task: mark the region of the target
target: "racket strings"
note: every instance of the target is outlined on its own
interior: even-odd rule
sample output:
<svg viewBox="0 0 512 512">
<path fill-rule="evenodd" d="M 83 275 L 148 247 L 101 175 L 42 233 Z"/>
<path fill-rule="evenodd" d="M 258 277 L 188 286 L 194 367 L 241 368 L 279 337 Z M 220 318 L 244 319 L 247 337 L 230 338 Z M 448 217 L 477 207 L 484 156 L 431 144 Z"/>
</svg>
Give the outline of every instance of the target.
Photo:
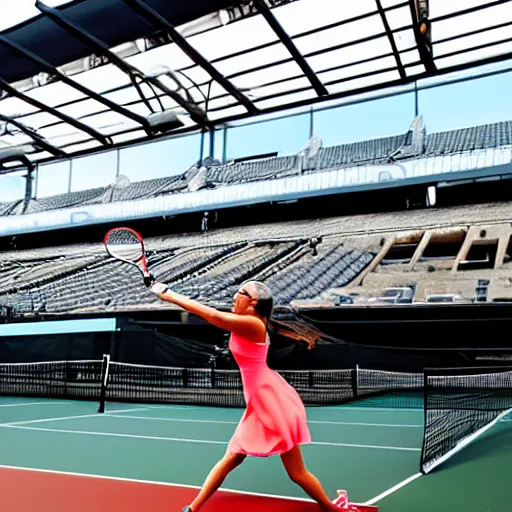
<svg viewBox="0 0 512 512">
<path fill-rule="evenodd" d="M 117 258 L 134 262 L 136 262 L 144 256 L 144 251 L 143 246 L 139 238 L 135 234 L 130 231 L 121 229 L 110 232 L 107 238 L 106 243 L 107 248 L 111 255 Z"/>
</svg>

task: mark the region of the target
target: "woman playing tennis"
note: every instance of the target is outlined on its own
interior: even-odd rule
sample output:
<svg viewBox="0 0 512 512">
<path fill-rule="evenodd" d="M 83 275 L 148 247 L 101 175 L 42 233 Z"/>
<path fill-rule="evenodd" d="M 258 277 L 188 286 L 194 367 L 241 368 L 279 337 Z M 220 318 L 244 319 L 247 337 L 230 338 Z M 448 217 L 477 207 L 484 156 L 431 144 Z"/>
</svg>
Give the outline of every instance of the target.
<svg viewBox="0 0 512 512">
<path fill-rule="evenodd" d="M 310 442 L 311 438 L 307 423 L 305 408 L 296 390 L 276 372 L 268 367 L 266 362 L 269 345 L 267 329 L 273 307 L 272 291 L 263 283 L 253 281 L 243 284 L 235 295 L 231 313 L 219 311 L 170 290 L 163 283 L 155 283 L 150 290 L 162 299 L 175 304 L 216 326 L 231 333 L 229 347 L 240 369 L 242 380 L 246 409 L 229 443 L 225 456 L 212 468 L 195 500 L 182 512 L 198 512 L 207 500 L 221 485 L 229 473 L 242 463 L 247 455 L 263 457 L 279 454 L 290 479 L 297 484 L 326 511 L 340 511 L 338 507 L 330 501 L 317 478 L 306 469 L 299 446 Z"/>
</svg>

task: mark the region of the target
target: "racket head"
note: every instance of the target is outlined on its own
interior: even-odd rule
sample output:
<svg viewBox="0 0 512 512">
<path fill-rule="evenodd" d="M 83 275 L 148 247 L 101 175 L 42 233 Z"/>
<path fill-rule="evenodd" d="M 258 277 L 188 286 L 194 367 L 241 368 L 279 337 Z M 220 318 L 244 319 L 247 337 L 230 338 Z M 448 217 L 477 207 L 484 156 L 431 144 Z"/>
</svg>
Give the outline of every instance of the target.
<svg viewBox="0 0 512 512">
<path fill-rule="evenodd" d="M 145 285 L 150 286 L 155 280 L 147 268 L 147 259 L 145 253 L 145 247 L 143 237 L 136 231 L 131 228 L 125 227 L 118 227 L 110 230 L 105 234 L 104 243 L 107 253 L 114 258 L 120 261 L 131 264 L 137 267 L 143 275 Z"/>
</svg>

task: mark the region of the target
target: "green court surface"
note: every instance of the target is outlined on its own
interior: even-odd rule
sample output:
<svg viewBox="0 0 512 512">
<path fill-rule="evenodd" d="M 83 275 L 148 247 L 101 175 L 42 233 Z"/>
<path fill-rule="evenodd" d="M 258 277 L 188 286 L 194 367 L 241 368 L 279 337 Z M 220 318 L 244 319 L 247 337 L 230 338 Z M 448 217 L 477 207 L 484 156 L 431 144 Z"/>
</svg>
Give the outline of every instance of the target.
<svg viewBox="0 0 512 512">
<path fill-rule="evenodd" d="M 55 512 L 74 511 L 131 510 L 178 511 L 193 498 L 208 472 L 224 452 L 243 410 L 202 407 L 108 403 L 105 414 L 97 414 L 97 403 L 15 398 L 4 398 L 0 403 L 0 491 L 4 505 L 1 509 L 10 512 L 51 510 Z M 423 410 L 347 406 L 308 408 L 308 416 L 313 442 L 303 447 L 304 458 L 309 469 L 318 476 L 329 495 L 335 498 L 337 489 L 346 489 L 352 502 L 376 504 L 382 512 L 446 512 L 456 510 L 468 512 L 498 512 L 512 509 L 512 487 L 510 483 L 510 466 L 512 459 L 512 421 L 501 422 L 428 475 L 420 475 L 419 464 L 423 435 Z M 226 479 L 221 491 L 204 508 L 204 512 L 260 509 L 309 511 L 320 510 L 299 487 L 288 479 L 279 457 L 249 458 Z M 25 483 L 31 490 L 22 492 Z"/>
</svg>

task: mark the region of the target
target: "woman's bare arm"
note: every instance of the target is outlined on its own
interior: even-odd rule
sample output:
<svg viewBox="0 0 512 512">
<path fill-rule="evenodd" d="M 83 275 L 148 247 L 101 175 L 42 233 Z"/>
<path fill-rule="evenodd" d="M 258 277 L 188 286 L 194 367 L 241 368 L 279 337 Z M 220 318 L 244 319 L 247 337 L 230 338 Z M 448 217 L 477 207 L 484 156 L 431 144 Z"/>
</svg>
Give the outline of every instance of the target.
<svg viewBox="0 0 512 512">
<path fill-rule="evenodd" d="M 168 289 L 161 283 L 155 283 L 151 289 L 152 292 L 165 301 L 173 303 L 186 310 L 202 318 L 213 325 L 227 331 L 239 333 L 244 336 L 259 339 L 265 337 L 265 326 L 262 321 L 253 316 L 247 315 L 241 315 L 225 312 L 223 312 L 182 295 Z"/>
</svg>

